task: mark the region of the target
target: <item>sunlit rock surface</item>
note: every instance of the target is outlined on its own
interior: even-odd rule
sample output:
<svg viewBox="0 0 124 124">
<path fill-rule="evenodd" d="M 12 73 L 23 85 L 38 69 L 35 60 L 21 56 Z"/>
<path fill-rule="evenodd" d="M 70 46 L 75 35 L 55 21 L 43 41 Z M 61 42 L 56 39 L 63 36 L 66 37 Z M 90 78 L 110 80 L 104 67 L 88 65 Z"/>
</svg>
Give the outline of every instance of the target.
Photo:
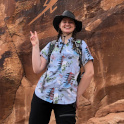
<svg viewBox="0 0 124 124">
<path fill-rule="evenodd" d="M 74 0 L 65 0 L 61 1 L 57 0 L 29 0 L 20 0 L 1 0 L 0 3 L 0 111 L 0 123 L 11 124 L 28 124 L 28 120 L 30 111 L 30 105 L 33 93 L 38 80 L 41 74 L 37 75 L 33 73 L 32 67 L 31 56 L 32 47 L 29 39 L 30 35 L 30 30 L 37 31 L 40 41 L 40 49 L 42 49 L 47 43 L 56 38 L 57 33 L 54 29 L 52 25 L 52 21 L 55 15 L 59 15 L 65 10 L 69 10 L 73 11 L 77 19 L 83 22 L 82 30 L 77 37 L 85 40 L 89 47 L 94 58 L 94 62 L 95 74 L 93 79 L 89 87 L 84 94 L 80 101 L 80 105 L 77 111 L 77 124 L 124 124 L 124 68 L 123 63 L 124 59 L 123 55 L 124 55 L 124 0 Z M 53 113 L 49 124 L 55 124 L 55 119 Z"/>
</svg>

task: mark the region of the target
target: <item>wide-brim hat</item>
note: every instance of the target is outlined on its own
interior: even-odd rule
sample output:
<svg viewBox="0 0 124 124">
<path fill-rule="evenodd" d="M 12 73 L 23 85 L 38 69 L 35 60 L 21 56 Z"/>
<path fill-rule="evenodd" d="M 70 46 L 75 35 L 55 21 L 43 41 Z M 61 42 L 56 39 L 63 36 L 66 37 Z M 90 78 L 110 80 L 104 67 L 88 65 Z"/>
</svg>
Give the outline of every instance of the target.
<svg viewBox="0 0 124 124">
<path fill-rule="evenodd" d="M 66 10 L 61 14 L 63 15 L 59 15 L 55 16 L 54 20 L 53 21 L 53 25 L 57 32 L 58 32 L 59 28 L 59 25 L 61 21 L 64 17 L 67 17 L 73 19 L 75 23 L 76 27 L 76 31 L 79 32 L 82 30 L 82 22 L 75 19 L 75 17 L 73 13 L 67 10 Z"/>
</svg>

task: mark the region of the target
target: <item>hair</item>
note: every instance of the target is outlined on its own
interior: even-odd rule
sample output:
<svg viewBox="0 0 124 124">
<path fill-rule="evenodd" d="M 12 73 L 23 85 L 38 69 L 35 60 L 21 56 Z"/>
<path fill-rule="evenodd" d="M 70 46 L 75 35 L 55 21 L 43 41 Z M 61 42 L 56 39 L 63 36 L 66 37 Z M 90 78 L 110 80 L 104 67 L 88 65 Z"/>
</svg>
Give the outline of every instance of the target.
<svg viewBox="0 0 124 124">
<path fill-rule="evenodd" d="M 75 29 L 72 34 L 72 37 L 75 39 L 71 42 L 73 43 L 73 50 L 76 46 L 75 42 L 76 40 L 76 36 L 77 32 L 76 29 Z"/>
<path fill-rule="evenodd" d="M 62 32 L 60 28 L 58 30 L 58 34 L 56 42 L 57 40 L 57 43 L 59 39 L 62 34 Z"/>
</svg>

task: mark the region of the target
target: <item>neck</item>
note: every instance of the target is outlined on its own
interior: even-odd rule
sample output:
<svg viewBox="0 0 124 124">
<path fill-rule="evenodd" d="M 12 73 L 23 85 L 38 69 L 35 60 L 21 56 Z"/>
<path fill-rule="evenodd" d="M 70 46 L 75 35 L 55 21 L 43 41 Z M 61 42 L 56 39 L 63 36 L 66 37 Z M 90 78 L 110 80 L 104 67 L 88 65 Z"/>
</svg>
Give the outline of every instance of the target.
<svg viewBox="0 0 124 124">
<path fill-rule="evenodd" d="M 72 37 L 72 33 L 68 33 L 70 34 L 62 34 L 62 40 L 65 44 L 69 41 L 67 40 Z"/>
</svg>

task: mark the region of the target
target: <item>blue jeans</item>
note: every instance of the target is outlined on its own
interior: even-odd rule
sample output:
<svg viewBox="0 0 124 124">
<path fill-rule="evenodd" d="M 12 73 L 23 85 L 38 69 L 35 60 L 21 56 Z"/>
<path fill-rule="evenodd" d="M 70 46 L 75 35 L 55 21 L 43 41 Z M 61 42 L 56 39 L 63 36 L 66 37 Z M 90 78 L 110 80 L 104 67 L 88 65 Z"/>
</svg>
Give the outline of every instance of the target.
<svg viewBox="0 0 124 124">
<path fill-rule="evenodd" d="M 76 109 L 74 105 L 75 104 L 69 104 L 65 105 L 55 104 L 47 102 L 39 98 L 35 95 L 35 94 L 34 92 L 33 98 L 31 104 L 31 110 L 29 120 L 29 124 L 48 124 L 50 119 L 52 109 L 54 110 L 56 121 L 57 124 L 75 124 L 76 122 L 75 116 L 76 114 Z"/>
</svg>

